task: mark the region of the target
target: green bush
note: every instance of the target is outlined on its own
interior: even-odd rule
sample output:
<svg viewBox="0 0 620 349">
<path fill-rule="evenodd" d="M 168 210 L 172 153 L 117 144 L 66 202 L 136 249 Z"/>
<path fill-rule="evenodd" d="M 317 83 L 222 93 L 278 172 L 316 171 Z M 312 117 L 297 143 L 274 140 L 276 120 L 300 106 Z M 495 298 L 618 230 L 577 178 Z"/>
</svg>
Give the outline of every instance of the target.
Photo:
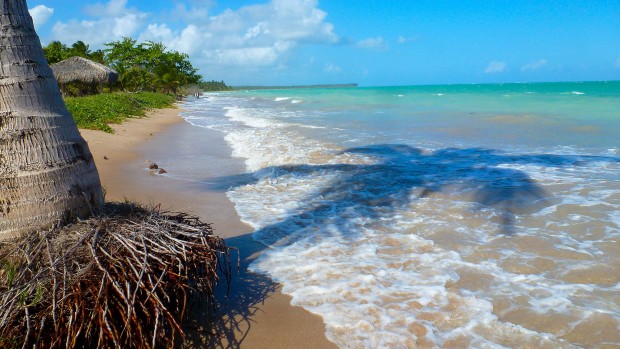
<svg viewBox="0 0 620 349">
<path fill-rule="evenodd" d="M 132 95 L 143 107 L 148 108 L 154 108 L 158 109 L 170 107 L 174 104 L 175 100 L 173 96 L 165 94 L 148 92 L 140 92 Z"/>
<path fill-rule="evenodd" d="M 107 124 L 117 124 L 122 123 L 125 119 L 133 117 L 141 117 L 145 115 L 147 109 L 159 109 L 173 106 L 175 100 L 173 96 L 158 93 L 148 92 L 133 93 L 121 92 L 104 94 L 81 97 L 66 97 L 65 102 L 69 111 L 72 115 L 79 128 L 94 129 L 112 133 L 113 129 Z"/>
</svg>

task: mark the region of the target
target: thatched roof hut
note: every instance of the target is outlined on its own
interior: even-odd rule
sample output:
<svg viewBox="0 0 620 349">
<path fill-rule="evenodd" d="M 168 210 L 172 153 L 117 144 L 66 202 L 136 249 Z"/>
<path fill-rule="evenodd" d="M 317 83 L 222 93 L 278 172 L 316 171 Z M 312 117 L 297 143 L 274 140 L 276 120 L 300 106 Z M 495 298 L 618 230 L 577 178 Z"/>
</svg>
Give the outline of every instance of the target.
<svg viewBox="0 0 620 349">
<path fill-rule="evenodd" d="M 104 83 L 112 84 L 118 80 L 119 75 L 114 69 L 99 63 L 89 60 L 85 58 L 76 56 L 77 57 L 71 57 L 55 64 L 51 65 L 53 73 L 60 85 L 64 88 L 64 84 L 72 82 L 80 82 L 88 84 L 98 84 L 101 90 Z"/>
</svg>

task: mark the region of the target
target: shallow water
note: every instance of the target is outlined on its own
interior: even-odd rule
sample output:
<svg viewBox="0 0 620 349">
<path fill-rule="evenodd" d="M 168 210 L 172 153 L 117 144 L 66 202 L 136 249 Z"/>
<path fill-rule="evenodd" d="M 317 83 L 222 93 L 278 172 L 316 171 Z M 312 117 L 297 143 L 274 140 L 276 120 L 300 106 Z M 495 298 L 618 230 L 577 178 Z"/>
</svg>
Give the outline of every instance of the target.
<svg viewBox="0 0 620 349">
<path fill-rule="evenodd" d="M 270 247 L 252 266 L 255 271 L 265 273 L 283 284 L 283 292 L 291 294 L 294 303 L 324 317 L 328 338 L 343 348 L 475 347 L 600 347 L 620 345 L 620 149 L 617 138 L 620 133 L 620 83 L 587 83 L 436 86 L 417 87 L 257 91 L 212 94 L 183 106 L 189 110 L 183 117 L 194 125 L 224 131 L 235 156 L 245 159 L 247 174 L 206 180 L 213 188 L 226 189 L 241 218 L 255 229 L 254 238 Z"/>
</svg>

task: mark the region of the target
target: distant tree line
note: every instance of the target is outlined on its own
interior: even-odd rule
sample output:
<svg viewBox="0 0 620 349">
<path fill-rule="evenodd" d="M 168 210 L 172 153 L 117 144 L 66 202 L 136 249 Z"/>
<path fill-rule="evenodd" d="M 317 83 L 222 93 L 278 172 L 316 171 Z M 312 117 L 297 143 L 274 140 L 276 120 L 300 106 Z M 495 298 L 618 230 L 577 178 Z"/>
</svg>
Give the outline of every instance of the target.
<svg viewBox="0 0 620 349">
<path fill-rule="evenodd" d="M 232 89 L 239 90 L 260 90 L 283 89 L 319 89 L 324 88 L 322 89 L 333 88 L 354 88 L 358 87 L 358 83 L 349 83 L 347 84 L 331 84 L 309 85 L 287 85 L 265 86 L 261 85 L 255 86 L 236 86 Z"/>
<path fill-rule="evenodd" d="M 232 88 L 226 85 L 224 81 L 220 81 L 220 82 L 212 80 L 213 81 L 202 81 L 198 83 L 198 87 L 203 91 L 225 91 L 232 90 Z"/>
<path fill-rule="evenodd" d="M 211 91 L 229 90 L 230 89 L 224 82 L 204 81 L 196 68 L 191 63 L 187 54 L 182 53 L 172 50 L 167 50 L 164 44 L 150 41 L 139 43 L 134 39 L 126 37 L 121 40 L 104 44 L 105 48 L 101 50 L 90 50 L 89 45 L 77 40 L 72 46 L 67 46 L 58 41 L 53 41 L 43 48 L 44 52 L 49 64 L 57 63 L 70 57 L 79 56 L 111 67 L 119 73 L 119 78 L 116 84 L 122 90 L 135 92 L 140 91 L 153 91 L 176 94 L 185 92 L 185 90 L 198 88 L 202 90 Z"/>
</svg>

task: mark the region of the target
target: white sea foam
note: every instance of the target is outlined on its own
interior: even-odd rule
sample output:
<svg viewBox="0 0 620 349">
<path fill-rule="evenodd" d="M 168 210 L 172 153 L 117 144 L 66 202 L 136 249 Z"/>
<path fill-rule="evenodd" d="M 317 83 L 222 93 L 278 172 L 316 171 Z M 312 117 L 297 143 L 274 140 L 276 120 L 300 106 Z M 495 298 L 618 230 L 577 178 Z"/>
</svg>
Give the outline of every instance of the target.
<svg viewBox="0 0 620 349">
<path fill-rule="evenodd" d="M 342 348 L 474 347 L 496 348 L 521 346 L 554 348 L 586 346 L 591 333 L 580 329 L 598 317 L 607 317 L 606 324 L 620 323 L 620 310 L 615 296 L 620 289 L 620 276 L 614 273 L 620 262 L 612 252 L 620 236 L 620 161 L 576 155 L 580 149 L 565 147 L 524 152 L 514 148 L 510 153 L 474 148 L 457 149 L 437 143 L 433 148 L 419 149 L 405 144 L 377 145 L 346 149 L 335 142 L 309 137 L 297 123 L 290 123 L 290 110 L 280 111 L 261 105 L 244 105 L 241 99 L 234 107 L 224 106 L 226 138 L 236 156 L 244 159 L 256 182 L 234 188 L 227 193 L 242 219 L 256 229 L 255 238 L 269 247 L 250 268 L 267 274 L 283 285 L 283 292 L 292 295 L 292 302 L 324 317 L 328 338 Z M 357 145 L 371 139 L 358 132 Z M 338 133 L 350 132 L 340 127 Z"/>
<path fill-rule="evenodd" d="M 307 125 L 305 125 L 301 124 L 297 124 L 295 125 L 302 128 L 317 129 L 326 129 L 326 127 L 324 126 Z"/>
<path fill-rule="evenodd" d="M 227 108 L 226 116 L 248 127 L 237 129 L 228 133 L 225 138 L 231 145 L 233 149 L 233 156 L 244 158 L 249 171 L 256 171 L 267 166 L 275 166 L 293 163 L 314 163 L 331 151 L 335 151 L 335 147 L 322 144 L 292 132 L 286 132 L 295 124 L 258 117 L 257 112 L 237 107 Z"/>
<path fill-rule="evenodd" d="M 291 98 L 289 97 L 277 97 L 273 100 L 277 102 L 289 100 Z"/>
</svg>

